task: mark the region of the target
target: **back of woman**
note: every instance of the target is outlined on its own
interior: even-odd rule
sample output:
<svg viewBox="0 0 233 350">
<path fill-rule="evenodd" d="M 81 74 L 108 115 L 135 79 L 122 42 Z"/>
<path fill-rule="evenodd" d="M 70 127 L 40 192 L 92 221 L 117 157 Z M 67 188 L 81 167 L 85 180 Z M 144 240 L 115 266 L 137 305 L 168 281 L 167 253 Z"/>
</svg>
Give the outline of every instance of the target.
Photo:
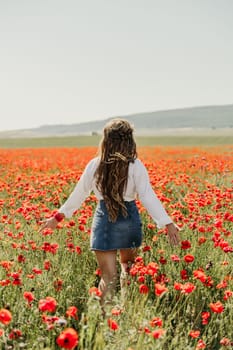
<svg viewBox="0 0 233 350">
<path fill-rule="evenodd" d="M 88 163 L 72 193 L 55 215 L 49 219 L 42 225 L 40 230 L 47 228 L 55 228 L 58 222 L 73 215 L 91 191 L 95 192 L 98 202 L 92 222 L 90 242 L 90 248 L 95 254 L 101 273 L 99 288 L 101 292 L 101 303 L 104 313 L 106 304 L 112 301 L 115 290 L 117 278 L 117 254 L 119 250 L 120 257 L 121 273 L 120 278 L 122 295 L 125 299 L 127 288 L 127 276 L 130 266 L 135 260 L 138 250 L 142 243 L 143 237 L 141 220 L 136 203 L 136 197 L 140 200 L 158 227 L 166 226 L 170 243 L 175 246 L 179 243 L 178 230 L 157 197 L 151 185 L 147 170 L 143 163 L 137 157 L 137 151 L 133 133 L 133 128 L 127 120 L 117 118 L 110 121 L 105 125 L 99 148 L 99 155 Z"/>
</svg>

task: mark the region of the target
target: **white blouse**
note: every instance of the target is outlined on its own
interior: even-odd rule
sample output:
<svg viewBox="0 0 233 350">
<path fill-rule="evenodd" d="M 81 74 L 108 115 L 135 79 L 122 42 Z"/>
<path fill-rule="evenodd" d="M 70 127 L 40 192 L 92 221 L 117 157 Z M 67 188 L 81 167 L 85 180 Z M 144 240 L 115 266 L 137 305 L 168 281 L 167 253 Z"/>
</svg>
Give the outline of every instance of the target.
<svg viewBox="0 0 233 350">
<path fill-rule="evenodd" d="M 129 163 L 128 178 L 127 186 L 124 195 L 124 201 L 131 201 L 138 198 L 142 204 L 146 209 L 159 228 L 163 227 L 168 224 L 173 222 L 171 218 L 168 215 L 162 204 L 156 195 L 150 183 L 149 176 L 146 168 L 142 162 L 138 158 L 133 163 Z M 64 214 L 69 219 L 73 214 L 90 194 L 93 191 L 98 200 L 103 199 L 102 194 L 96 189 L 94 174 L 99 162 L 99 156 L 91 160 L 87 165 L 73 191 L 64 204 L 60 207 L 59 212 Z"/>
</svg>

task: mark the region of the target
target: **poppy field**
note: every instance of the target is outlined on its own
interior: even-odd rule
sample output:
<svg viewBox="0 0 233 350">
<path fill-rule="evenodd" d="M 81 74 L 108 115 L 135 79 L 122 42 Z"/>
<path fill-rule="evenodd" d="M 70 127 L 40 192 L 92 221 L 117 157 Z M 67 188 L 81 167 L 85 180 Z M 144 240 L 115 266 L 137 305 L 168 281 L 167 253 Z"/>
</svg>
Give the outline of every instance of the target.
<svg viewBox="0 0 233 350">
<path fill-rule="evenodd" d="M 118 284 L 113 304 L 104 319 L 100 310 L 98 284 L 101 273 L 97 266 L 94 254 L 89 249 L 90 227 L 97 200 L 92 192 L 71 219 L 66 219 L 53 231 L 46 229 L 39 234 L 41 222 L 55 213 L 72 191 L 88 161 L 96 155 L 97 147 L 71 148 L 0 149 L 0 349 L 8 350 L 29 349 L 43 350 L 66 349 L 95 350 L 164 350 L 233 349 L 233 145 L 223 145 L 214 147 L 139 147 L 138 153 L 148 170 L 152 186 L 169 214 L 180 229 L 180 245 L 170 246 L 165 229 L 158 229 L 138 200 L 137 204 L 142 217 L 144 237 L 135 262 L 129 269 L 127 296 L 123 307 L 120 298 L 120 288 Z"/>
</svg>

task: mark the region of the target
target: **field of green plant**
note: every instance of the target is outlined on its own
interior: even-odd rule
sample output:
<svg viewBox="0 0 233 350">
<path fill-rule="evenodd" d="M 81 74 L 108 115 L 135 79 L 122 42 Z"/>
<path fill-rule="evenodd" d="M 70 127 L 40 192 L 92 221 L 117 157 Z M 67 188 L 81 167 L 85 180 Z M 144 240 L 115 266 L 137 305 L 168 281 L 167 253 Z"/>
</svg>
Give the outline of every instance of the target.
<svg viewBox="0 0 233 350">
<path fill-rule="evenodd" d="M 147 167 L 154 190 L 180 230 L 181 244 L 175 247 L 170 246 L 164 229 L 157 228 L 138 200 L 137 204 L 143 219 L 144 240 L 128 276 L 128 290 L 124 306 L 121 305 L 119 283 L 113 303 L 104 319 L 100 310 L 98 284 L 100 273 L 94 255 L 89 248 L 90 226 L 97 199 L 91 194 L 72 218 L 64 220 L 55 231 L 46 230 L 38 232 L 42 220 L 52 215 L 66 199 L 76 184 L 86 164 L 96 153 L 96 148 L 74 143 L 71 148 L 68 144 L 32 144 L 30 148 L 18 143 L 11 146 L 16 148 L 1 148 L 0 156 L 0 349 L 9 350 L 30 349 L 41 350 L 75 349 L 84 350 L 195 350 L 201 349 L 214 350 L 229 350 L 233 348 L 233 195 L 233 145 L 201 147 L 156 146 L 144 147 L 142 142 L 138 149 L 140 157 Z"/>
<path fill-rule="evenodd" d="M 29 138 L 0 138 L 0 148 L 23 148 L 58 147 L 86 147 L 91 146 L 95 147 L 98 146 L 100 140 L 100 136 L 96 135 L 90 136 L 79 135 L 81 136 L 53 137 Z M 228 134 L 210 135 L 189 135 L 185 136 L 183 135 L 141 136 L 136 137 L 137 143 L 140 146 L 154 146 L 158 145 L 167 146 L 206 146 L 227 145 L 231 145 L 233 142 L 233 135 Z"/>
</svg>

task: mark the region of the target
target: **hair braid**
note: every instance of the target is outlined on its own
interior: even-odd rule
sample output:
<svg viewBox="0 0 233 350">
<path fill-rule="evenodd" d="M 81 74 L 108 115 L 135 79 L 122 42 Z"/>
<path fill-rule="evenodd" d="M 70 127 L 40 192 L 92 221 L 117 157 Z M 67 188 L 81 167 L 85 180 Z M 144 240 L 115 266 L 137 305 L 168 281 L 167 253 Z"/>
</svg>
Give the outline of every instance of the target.
<svg viewBox="0 0 233 350">
<path fill-rule="evenodd" d="M 129 163 L 134 161 L 137 156 L 136 145 L 133 135 L 133 129 L 129 122 L 123 119 L 114 119 L 105 126 L 103 137 L 101 141 L 99 149 L 100 153 L 100 162 L 95 174 L 96 180 L 96 186 L 101 193 L 105 202 L 109 216 L 110 221 L 115 222 L 120 210 L 125 218 L 127 215 L 127 210 L 124 201 L 124 192 L 127 185 Z"/>
</svg>

